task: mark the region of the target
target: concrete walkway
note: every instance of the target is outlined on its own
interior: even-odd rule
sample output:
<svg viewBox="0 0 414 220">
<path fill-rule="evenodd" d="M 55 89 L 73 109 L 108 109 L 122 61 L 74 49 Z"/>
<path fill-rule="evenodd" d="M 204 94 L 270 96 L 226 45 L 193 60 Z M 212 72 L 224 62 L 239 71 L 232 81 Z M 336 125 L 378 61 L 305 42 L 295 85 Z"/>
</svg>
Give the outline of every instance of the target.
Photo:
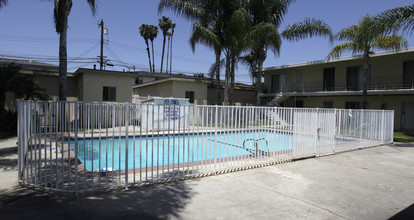
<svg viewBox="0 0 414 220">
<path fill-rule="evenodd" d="M 142 187 L 131 187 L 128 191 L 120 190 L 105 192 L 97 192 L 76 198 L 49 193 L 44 193 L 17 186 L 16 138 L 0 141 L 0 219 L 69 219 L 75 217 L 79 218 L 120 219 L 288 219 L 387 219 L 393 216 L 397 219 L 414 214 L 414 144 L 397 144 L 360 150 L 329 156 L 297 161 L 289 163 L 220 175 Z"/>
</svg>

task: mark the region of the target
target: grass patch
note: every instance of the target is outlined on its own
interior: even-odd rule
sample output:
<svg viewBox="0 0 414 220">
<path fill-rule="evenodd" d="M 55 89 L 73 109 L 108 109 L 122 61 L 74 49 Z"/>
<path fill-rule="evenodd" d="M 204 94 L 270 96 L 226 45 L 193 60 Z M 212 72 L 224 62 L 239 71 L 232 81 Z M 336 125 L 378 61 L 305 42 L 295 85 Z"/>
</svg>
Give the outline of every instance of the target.
<svg viewBox="0 0 414 220">
<path fill-rule="evenodd" d="M 394 131 L 394 142 L 400 142 L 409 143 L 414 142 L 414 133 L 408 132 L 406 132 Z"/>
</svg>

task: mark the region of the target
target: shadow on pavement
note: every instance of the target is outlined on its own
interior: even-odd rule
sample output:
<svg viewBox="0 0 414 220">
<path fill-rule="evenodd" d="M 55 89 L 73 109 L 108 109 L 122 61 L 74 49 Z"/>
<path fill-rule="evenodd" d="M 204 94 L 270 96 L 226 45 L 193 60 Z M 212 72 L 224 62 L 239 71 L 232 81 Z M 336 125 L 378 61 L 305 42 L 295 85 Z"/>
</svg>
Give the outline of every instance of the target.
<svg viewBox="0 0 414 220">
<path fill-rule="evenodd" d="M 177 217 L 180 210 L 184 208 L 193 195 L 190 188 L 182 181 L 170 183 L 137 187 L 132 186 L 127 190 L 119 190 L 104 192 L 95 192 L 83 195 L 77 198 L 73 196 L 64 196 L 53 193 L 44 193 L 38 192 L 34 193 L 20 192 L 23 195 L 19 196 L 17 191 L 9 198 L 7 202 L 1 205 L 0 210 L 0 219 L 53 219 L 60 218 L 67 219 L 75 217 L 85 219 L 89 218 L 98 219 L 111 219 L 115 218 L 124 219 L 167 219 L 171 216 Z"/>
<path fill-rule="evenodd" d="M 396 147 L 414 147 L 414 143 L 407 143 L 399 142 L 395 142 L 392 144 Z"/>
<path fill-rule="evenodd" d="M 414 219 L 414 202 L 413 204 L 400 212 L 390 218 L 390 220 L 397 220 Z"/>
<path fill-rule="evenodd" d="M 4 147 L 0 148 L 0 169 L 2 169 L 5 171 L 16 169 L 18 164 L 17 157 L 17 146 L 12 146 L 14 147 Z"/>
</svg>

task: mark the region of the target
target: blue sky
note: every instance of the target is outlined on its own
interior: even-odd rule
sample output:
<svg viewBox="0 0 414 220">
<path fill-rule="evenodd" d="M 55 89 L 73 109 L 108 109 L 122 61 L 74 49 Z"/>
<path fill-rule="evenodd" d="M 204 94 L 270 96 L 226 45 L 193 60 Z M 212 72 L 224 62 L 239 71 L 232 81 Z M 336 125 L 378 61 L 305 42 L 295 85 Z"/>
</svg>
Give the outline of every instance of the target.
<svg viewBox="0 0 414 220">
<path fill-rule="evenodd" d="M 100 30 L 97 24 L 98 20 L 103 19 L 109 32 L 103 54 L 109 58 L 115 66 L 106 69 L 128 70 L 127 66 L 135 65 L 137 70 L 148 70 L 148 62 L 144 40 L 139 36 L 138 27 L 142 24 L 150 24 L 157 25 L 160 17 L 164 15 L 170 17 L 177 25 L 174 36 L 173 51 L 173 72 L 182 72 L 186 74 L 200 73 L 206 73 L 214 60 L 214 53 L 208 48 L 198 44 L 194 54 L 191 49 L 188 42 L 192 27 L 192 23 L 183 18 L 175 16 L 172 12 L 168 11 L 158 14 L 158 1 L 148 0 L 98 1 L 98 13 L 93 17 L 85 0 L 75 0 L 69 17 L 68 48 L 69 65 L 68 72 L 73 72 L 79 67 L 92 68 L 99 54 L 99 48 Z M 0 10 L 0 57 L 17 57 L 35 60 L 54 64 L 58 64 L 58 36 L 55 31 L 53 20 L 53 1 L 37 0 L 28 0 L 22 1 L 10 0 L 8 5 Z M 278 31 L 284 31 L 285 26 L 302 20 L 306 17 L 320 18 L 327 22 L 332 28 L 335 33 L 343 28 L 357 23 L 360 18 L 366 14 L 374 15 L 390 8 L 412 4 L 412 0 L 298 0 L 291 5 L 282 25 Z M 326 38 L 313 38 L 295 42 L 283 41 L 280 56 L 276 57 L 269 53 L 264 66 L 268 67 L 324 59 L 337 42 L 331 45 Z M 160 67 L 162 46 L 162 32 L 154 42 L 156 70 Z M 240 82 L 251 83 L 247 68 L 240 64 L 236 74 L 236 81 Z M 410 47 L 414 47 L 414 36 L 406 36 Z"/>
</svg>

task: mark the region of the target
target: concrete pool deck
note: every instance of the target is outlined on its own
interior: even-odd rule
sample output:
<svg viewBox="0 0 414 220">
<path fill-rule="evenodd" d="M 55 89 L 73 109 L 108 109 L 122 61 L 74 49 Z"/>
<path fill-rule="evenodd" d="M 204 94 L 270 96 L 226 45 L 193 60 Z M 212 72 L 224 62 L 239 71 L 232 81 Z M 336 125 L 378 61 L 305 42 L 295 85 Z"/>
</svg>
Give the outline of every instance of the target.
<svg viewBox="0 0 414 220">
<path fill-rule="evenodd" d="M 54 193 L 41 192 L 18 186 L 17 181 L 17 155 L 16 138 L 0 140 L 0 219 L 18 219 L 22 218 L 39 219 L 67 219 L 75 217 L 109 219 L 119 218 L 128 219 L 325 219 L 387 219 L 391 217 L 403 217 L 414 213 L 414 144 L 405 144 L 399 143 L 359 150 L 328 156 L 296 161 L 288 163 L 213 176 L 191 179 L 163 184 L 135 187 L 130 187 L 128 191 L 123 189 L 85 194 L 77 198 Z"/>
</svg>

